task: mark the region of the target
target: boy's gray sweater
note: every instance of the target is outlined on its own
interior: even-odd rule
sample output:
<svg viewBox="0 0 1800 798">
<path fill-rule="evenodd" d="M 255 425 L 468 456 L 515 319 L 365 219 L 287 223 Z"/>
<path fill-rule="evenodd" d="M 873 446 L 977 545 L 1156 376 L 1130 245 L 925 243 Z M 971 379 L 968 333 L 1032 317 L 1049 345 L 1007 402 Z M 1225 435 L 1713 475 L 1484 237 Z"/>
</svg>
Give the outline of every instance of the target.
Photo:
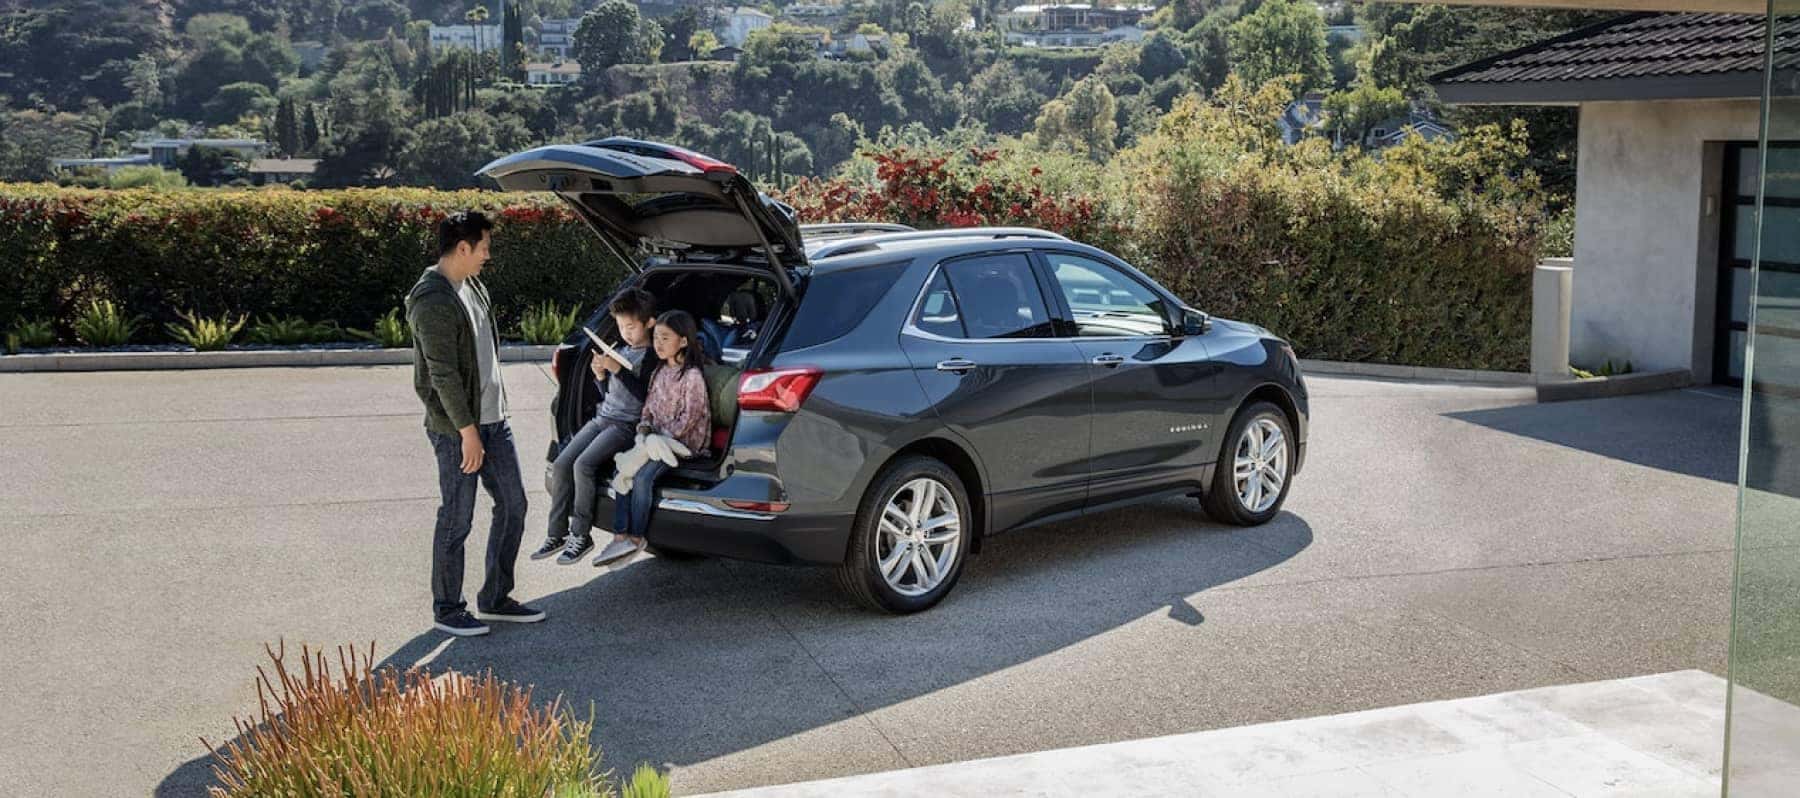
<svg viewBox="0 0 1800 798">
<path fill-rule="evenodd" d="M 623 386 L 616 377 L 609 377 L 599 413 L 600 417 L 605 420 L 631 425 L 637 424 L 641 418 L 644 398 L 635 395 Z M 618 350 L 629 361 L 634 371 L 640 367 L 647 351 L 647 347 L 623 347 Z M 603 357 L 606 355 L 596 353 L 595 357 Z"/>
</svg>

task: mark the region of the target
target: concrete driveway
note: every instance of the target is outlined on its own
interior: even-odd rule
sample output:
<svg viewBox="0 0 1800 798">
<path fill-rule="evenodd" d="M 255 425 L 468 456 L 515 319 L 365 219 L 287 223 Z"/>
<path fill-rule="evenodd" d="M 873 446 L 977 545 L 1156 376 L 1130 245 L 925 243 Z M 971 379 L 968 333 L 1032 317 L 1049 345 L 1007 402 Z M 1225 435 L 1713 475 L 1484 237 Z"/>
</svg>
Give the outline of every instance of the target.
<svg viewBox="0 0 1800 798">
<path fill-rule="evenodd" d="M 521 561 L 519 596 L 548 608 L 550 622 L 454 642 L 429 631 L 428 544 L 435 499 L 434 470 L 405 367 L 0 376 L 0 535 L 9 550 L 0 563 L 0 793 L 26 795 L 196 795 L 208 784 L 210 761 L 198 738 L 229 739 L 233 716 L 256 708 L 252 679 L 266 640 L 318 646 L 375 642 L 378 658 L 396 664 L 493 671 L 597 713 L 596 742 L 614 769 L 645 761 L 673 767 L 679 793 L 746 787 L 1687 668 L 1724 672 L 1739 404 L 1730 393 L 1703 389 L 1591 402 L 1532 405 L 1529 390 L 1314 378 L 1312 449 L 1283 516 L 1263 529 L 1230 529 L 1207 522 L 1193 501 L 1172 501 L 994 539 L 938 610 L 901 619 L 860 612 L 838 597 L 824 572 L 723 562 L 642 561 L 618 571 Z M 507 372 L 532 501 L 526 548 L 543 534 L 542 459 L 552 385 L 542 368 L 515 364 Z"/>
</svg>

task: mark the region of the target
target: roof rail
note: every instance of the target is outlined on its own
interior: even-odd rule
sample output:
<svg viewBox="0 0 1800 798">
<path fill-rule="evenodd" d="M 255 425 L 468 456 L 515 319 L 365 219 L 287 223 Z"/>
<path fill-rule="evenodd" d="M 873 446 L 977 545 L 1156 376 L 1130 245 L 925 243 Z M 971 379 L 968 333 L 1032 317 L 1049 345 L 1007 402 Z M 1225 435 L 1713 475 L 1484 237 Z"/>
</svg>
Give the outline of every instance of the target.
<svg viewBox="0 0 1800 798">
<path fill-rule="evenodd" d="M 839 255 L 878 249 L 880 244 L 947 239 L 989 239 L 1022 238 L 1067 241 L 1066 237 L 1056 233 L 1035 228 L 1017 227 L 977 227 L 934 230 L 918 230 L 856 236 L 828 243 L 809 254 L 809 260 L 817 260 Z"/>
<path fill-rule="evenodd" d="M 847 223 L 832 223 L 803 224 L 798 227 L 803 238 L 833 238 L 859 235 L 871 233 L 909 232 L 917 229 L 903 224 L 874 222 L 849 222 Z"/>
</svg>

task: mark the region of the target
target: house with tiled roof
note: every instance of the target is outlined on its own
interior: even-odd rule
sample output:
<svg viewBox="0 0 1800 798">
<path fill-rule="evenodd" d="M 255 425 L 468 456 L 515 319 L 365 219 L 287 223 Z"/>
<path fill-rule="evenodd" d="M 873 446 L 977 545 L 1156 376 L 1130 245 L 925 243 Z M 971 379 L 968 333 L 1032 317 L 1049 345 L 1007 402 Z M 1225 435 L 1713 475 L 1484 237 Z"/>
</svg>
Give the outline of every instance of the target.
<svg viewBox="0 0 1800 798">
<path fill-rule="evenodd" d="M 1700 13 L 1634 13 L 1446 71 L 1431 80 L 1440 101 L 1465 106 L 1573 106 L 1578 114 L 1574 245 L 1567 340 L 1570 359 L 1577 363 L 1632 362 L 1638 370 L 1685 369 L 1699 382 L 1742 383 L 1750 300 L 1750 268 L 1757 240 L 1755 211 L 1766 18 L 1760 15 Z M 1800 141 L 1784 140 L 1769 144 L 1768 213 L 1800 220 L 1800 180 L 1774 180 L 1779 171 L 1800 170 Z M 1800 239 L 1772 245 L 1763 238 L 1762 279 L 1800 280 Z M 1792 17 L 1780 20 L 1774 32 L 1773 62 L 1779 76 L 1800 66 L 1800 25 Z"/>
</svg>

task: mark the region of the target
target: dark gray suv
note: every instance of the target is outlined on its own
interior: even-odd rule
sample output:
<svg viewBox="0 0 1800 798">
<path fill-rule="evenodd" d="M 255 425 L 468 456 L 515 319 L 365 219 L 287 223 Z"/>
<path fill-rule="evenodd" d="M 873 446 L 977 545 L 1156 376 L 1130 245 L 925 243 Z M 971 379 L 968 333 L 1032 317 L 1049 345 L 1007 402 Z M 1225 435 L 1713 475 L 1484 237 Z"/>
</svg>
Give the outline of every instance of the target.
<svg viewBox="0 0 1800 798">
<path fill-rule="evenodd" d="M 1297 358 L 1286 343 L 1255 325 L 1207 317 L 1117 257 L 1052 233 L 1020 227 L 917 231 L 893 225 L 797 225 L 791 209 L 765 196 L 728 165 L 672 146 L 618 138 L 573 145 L 546 146 L 500 159 L 481 170 L 507 190 L 554 191 L 637 271 L 619 287 L 647 288 L 664 308 L 695 313 L 719 362 L 706 368 L 715 429 L 711 451 L 670 473 L 648 539 L 663 557 L 714 555 L 764 562 L 831 565 L 849 594 L 869 606 L 900 614 L 931 608 L 955 586 L 966 560 L 990 535 L 1170 496 L 1197 496 L 1210 517 L 1228 524 L 1260 525 L 1278 513 L 1304 458 L 1309 405 Z M 602 388 L 588 376 L 591 345 L 578 330 L 554 355 L 559 387 L 550 455 L 595 412 Z M 610 316 L 598 309 L 586 322 L 603 336 L 614 336 Z M 594 518 L 611 519 L 611 498 L 602 495 Z"/>
</svg>

